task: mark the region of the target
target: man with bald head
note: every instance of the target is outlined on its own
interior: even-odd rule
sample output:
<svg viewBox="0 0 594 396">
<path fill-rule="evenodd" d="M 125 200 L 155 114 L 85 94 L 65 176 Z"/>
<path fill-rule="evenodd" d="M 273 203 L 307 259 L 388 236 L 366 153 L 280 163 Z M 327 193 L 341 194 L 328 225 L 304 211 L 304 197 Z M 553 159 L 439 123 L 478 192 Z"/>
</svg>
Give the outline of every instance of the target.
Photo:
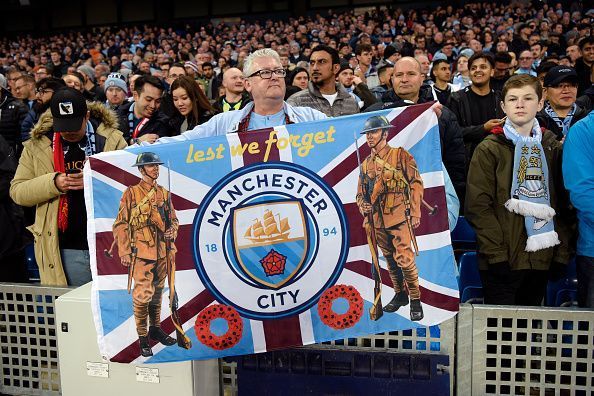
<svg viewBox="0 0 594 396">
<path fill-rule="evenodd" d="M 377 103 L 369 107 L 366 111 L 371 111 L 394 108 L 434 101 L 429 87 L 423 85 L 424 77 L 420 63 L 413 57 L 404 57 L 395 62 L 392 78 L 392 85 L 393 89 L 383 96 L 384 103 Z M 446 106 L 440 106 L 436 111 L 439 126 L 442 158 L 443 163 L 450 176 L 458 197 L 462 201 L 465 195 L 466 175 L 465 168 L 466 161 L 465 152 L 461 129 L 457 122 L 455 115 Z"/>
<path fill-rule="evenodd" d="M 223 75 L 222 84 L 225 90 L 225 94 L 219 97 L 213 105 L 217 113 L 218 113 L 243 109 L 247 103 L 251 101 L 249 94 L 245 91 L 244 84 L 244 77 L 242 71 L 237 68 L 233 67 L 226 70 Z"/>
</svg>

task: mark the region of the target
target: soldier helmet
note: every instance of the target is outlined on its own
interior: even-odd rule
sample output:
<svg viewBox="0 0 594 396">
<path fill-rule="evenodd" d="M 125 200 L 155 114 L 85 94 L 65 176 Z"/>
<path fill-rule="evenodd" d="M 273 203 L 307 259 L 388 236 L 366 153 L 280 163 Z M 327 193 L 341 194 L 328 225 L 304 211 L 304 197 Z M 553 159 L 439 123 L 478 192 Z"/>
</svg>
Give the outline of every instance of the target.
<svg viewBox="0 0 594 396">
<path fill-rule="evenodd" d="M 379 129 L 383 129 L 387 130 L 393 127 L 385 116 L 373 116 L 368 118 L 365 123 L 361 134 L 366 134 L 367 132 L 371 132 Z"/>
<path fill-rule="evenodd" d="M 150 152 L 143 152 L 138 155 L 135 162 L 134 167 L 138 167 L 146 165 L 154 165 L 152 164 L 162 165 L 163 163 L 157 154 Z"/>
</svg>

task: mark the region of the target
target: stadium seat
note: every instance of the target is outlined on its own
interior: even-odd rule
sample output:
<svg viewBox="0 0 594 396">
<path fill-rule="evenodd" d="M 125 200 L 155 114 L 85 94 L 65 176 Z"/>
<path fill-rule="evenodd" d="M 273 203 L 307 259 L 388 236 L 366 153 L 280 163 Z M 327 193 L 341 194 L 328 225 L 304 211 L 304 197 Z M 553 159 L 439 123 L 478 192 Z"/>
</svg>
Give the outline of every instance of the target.
<svg viewBox="0 0 594 396">
<path fill-rule="evenodd" d="M 546 306 L 555 306 L 555 307 L 575 305 L 577 300 L 577 275 L 575 257 L 568 263 L 566 277 L 555 282 L 549 281 L 547 285 L 546 300 Z"/>
<path fill-rule="evenodd" d="M 455 255 L 458 261 L 459 261 L 461 255 L 465 252 L 476 251 L 477 249 L 476 239 L 476 235 L 473 229 L 465 218 L 464 216 L 460 216 L 456 225 L 455 229 L 451 232 L 452 245 Z"/>
<path fill-rule="evenodd" d="M 27 269 L 29 276 L 29 281 L 34 282 L 39 282 L 40 280 L 39 268 L 36 262 L 34 250 L 34 244 L 32 243 L 25 246 L 25 256 Z"/>
<path fill-rule="evenodd" d="M 464 216 L 459 216 L 456 226 L 451 235 L 453 242 L 472 243 L 476 243 L 476 235 L 473 229 L 465 218 Z"/>
<path fill-rule="evenodd" d="M 477 253 L 475 252 L 466 252 L 461 255 L 459 262 L 460 270 L 459 288 L 461 295 L 461 303 L 468 302 L 482 302 L 483 295 L 482 288 L 482 283 L 480 277 L 478 266 Z"/>
</svg>

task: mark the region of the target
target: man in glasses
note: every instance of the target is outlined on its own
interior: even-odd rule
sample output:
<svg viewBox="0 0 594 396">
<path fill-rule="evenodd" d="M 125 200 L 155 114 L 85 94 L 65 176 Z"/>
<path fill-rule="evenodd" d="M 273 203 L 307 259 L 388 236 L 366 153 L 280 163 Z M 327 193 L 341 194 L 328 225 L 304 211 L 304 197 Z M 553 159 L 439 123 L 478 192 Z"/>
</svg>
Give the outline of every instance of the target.
<svg viewBox="0 0 594 396">
<path fill-rule="evenodd" d="M 578 76 L 574 68 L 563 66 L 555 66 L 548 71 L 544 78 L 544 90 L 545 100 L 543 108 L 536 115 L 538 121 L 541 126 L 551 131 L 556 135 L 558 140 L 563 140 L 569 131 L 570 127 L 589 114 L 587 110 L 576 104 L 577 94 L 579 81 Z"/>
<path fill-rule="evenodd" d="M 49 109 L 51 99 L 55 91 L 66 86 L 63 80 L 53 77 L 47 77 L 36 83 L 36 88 L 35 92 L 36 96 L 36 100 L 33 106 L 27 114 L 21 126 L 21 141 L 27 141 L 30 137 L 30 133 L 42 113 Z"/>
<path fill-rule="evenodd" d="M 314 109 L 307 107 L 294 107 L 284 101 L 286 88 L 285 81 L 286 72 L 282 65 L 277 52 L 271 49 L 264 48 L 256 51 L 247 57 L 244 63 L 243 73 L 245 78 L 244 82 L 246 91 L 251 94 L 253 101 L 247 104 L 242 110 L 225 112 L 216 115 L 207 122 L 197 126 L 193 129 L 185 132 L 178 136 L 161 138 L 156 143 L 162 143 L 187 140 L 204 137 L 223 135 L 227 133 L 242 132 L 278 126 L 293 123 L 325 119 L 326 115 Z"/>
</svg>

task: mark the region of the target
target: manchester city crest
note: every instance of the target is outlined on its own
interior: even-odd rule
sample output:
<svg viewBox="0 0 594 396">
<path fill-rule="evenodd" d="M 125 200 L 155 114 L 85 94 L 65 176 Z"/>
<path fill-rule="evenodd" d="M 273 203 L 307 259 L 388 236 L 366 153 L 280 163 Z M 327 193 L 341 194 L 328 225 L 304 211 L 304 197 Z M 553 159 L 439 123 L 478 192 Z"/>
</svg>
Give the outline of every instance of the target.
<svg viewBox="0 0 594 396">
<path fill-rule="evenodd" d="M 233 245 L 236 259 L 245 275 L 261 286 L 278 289 L 292 280 L 302 267 L 309 249 L 308 242 L 307 224 L 304 214 L 301 201 L 287 201 L 273 202 L 245 206 L 233 210 L 231 227 L 233 231 Z"/>
<path fill-rule="evenodd" d="M 342 204 L 334 192 L 318 175 L 298 165 L 280 162 L 250 165 L 231 173 L 216 184 L 202 202 L 195 218 L 193 240 L 196 269 L 203 283 L 219 302 L 232 306 L 244 316 L 257 319 L 281 317 L 303 312 L 316 303 L 322 292 L 335 283 L 342 269 L 348 253 L 348 227 Z M 324 244 L 324 257 L 318 255 L 319 247 Z"/>
</svg>

